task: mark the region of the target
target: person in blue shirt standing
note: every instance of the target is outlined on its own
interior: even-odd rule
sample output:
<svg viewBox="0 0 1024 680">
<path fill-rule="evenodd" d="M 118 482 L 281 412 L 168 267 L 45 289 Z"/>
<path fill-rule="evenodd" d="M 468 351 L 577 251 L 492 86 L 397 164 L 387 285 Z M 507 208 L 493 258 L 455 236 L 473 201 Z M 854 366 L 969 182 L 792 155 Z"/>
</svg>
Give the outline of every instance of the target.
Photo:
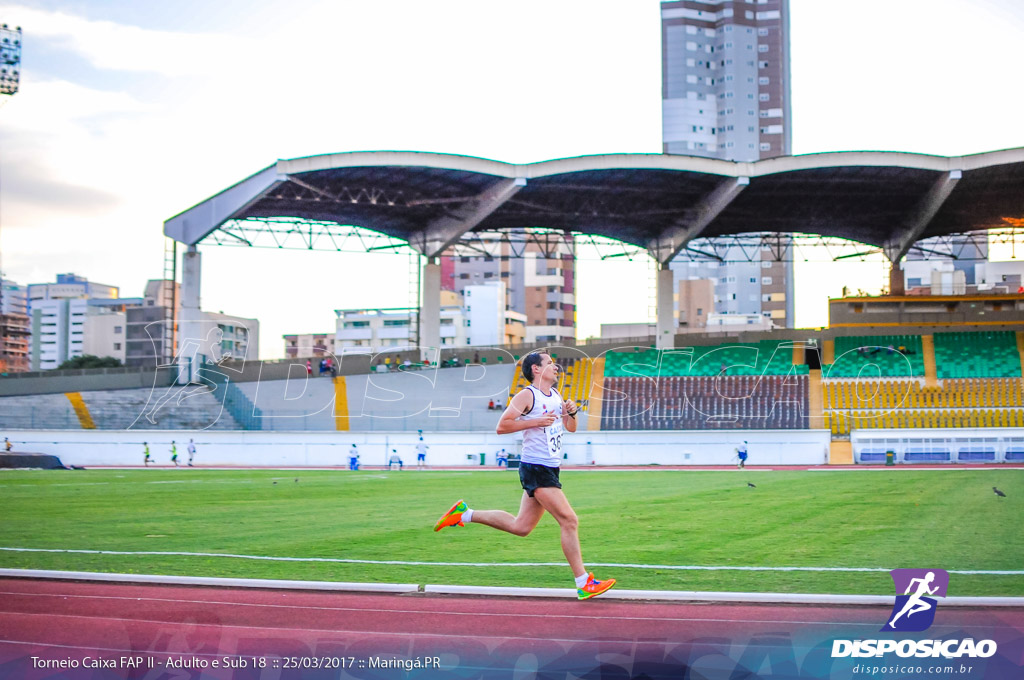
<svg viewBox="0 0 1024 680">
<path fill-rule="evenodd" d="M 747 446 L 747 441 L 744 441 L 741 446 L 737 448 L 738 464 L 738 468 L 741 469 L 745 468 L 745 464 L 748 457 Z"/>
</svg>

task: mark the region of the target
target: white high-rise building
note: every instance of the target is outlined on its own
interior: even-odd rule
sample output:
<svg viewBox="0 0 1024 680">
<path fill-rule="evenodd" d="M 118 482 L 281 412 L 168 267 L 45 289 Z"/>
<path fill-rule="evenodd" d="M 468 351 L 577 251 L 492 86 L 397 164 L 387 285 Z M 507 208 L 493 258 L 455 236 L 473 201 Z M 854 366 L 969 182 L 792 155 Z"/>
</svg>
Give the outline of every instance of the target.
<svg viewBox="0 0 1024 680">
<path fill-rule="evenodd" d="M 677 0 L 662 2 L 663 108 L 663 149 L 665 153 L 708 157 L 746 162 L 790 154 L 792 145 L 789 52 L 789 0 Z"/>
<path fill-rule="evenodd" d="M 789 48 L 789 0 L 674 0 L 661 3 L 663 74 L 663 152 L 746 162 L 792 154 Z M 733 247 L 728 263 L 692 263 L 681 257 L 671 263 L 677 290 L 681 281 L 710 279 L 714 286 L 714 312 L 720 314 L 759 315 L 780 326 L 793 327 L 793 268 L 790 262 L 777 262 L 764 249 L 756 257 Z M 750 232 L 759 232 L 759 225 L 752 222 Z"/>
</svg>

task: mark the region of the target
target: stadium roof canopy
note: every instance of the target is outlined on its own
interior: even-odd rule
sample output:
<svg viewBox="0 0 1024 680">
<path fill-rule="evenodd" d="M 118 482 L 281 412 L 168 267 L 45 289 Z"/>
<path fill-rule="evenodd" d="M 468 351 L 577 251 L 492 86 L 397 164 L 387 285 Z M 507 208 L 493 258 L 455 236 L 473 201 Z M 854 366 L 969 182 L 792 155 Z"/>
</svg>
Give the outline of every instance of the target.
<svg viewBox="0 0 1024 680">
<path fill-rule="evenodd" d="M 1019 225 L 1024 215 L 1024 147 L 961 157 L 943 157 L 895 152 L 843 152 L 781 157 L 746 164 L 688 156 L 626 154 L 587 156 L 518 165 L 471 157 L 429 153 L 384 151 L 341 153 L 279 161 L 165 222 L 165 235 L 193 246 L 230 221 L 272 218 L 290 218 L 362 227 L 405 241 L 422 254 L 433 257 L 471 231 L 483 232 L 516 228 L 544 228 L 604 236 L 646 248 L 659 262 L 666 262 L 691 241 L 754 232 L 797 233 L 843 238 L 883 248 L 890 259 L 896 262 L 916 242 L 925 238 Z"/>
</svg>

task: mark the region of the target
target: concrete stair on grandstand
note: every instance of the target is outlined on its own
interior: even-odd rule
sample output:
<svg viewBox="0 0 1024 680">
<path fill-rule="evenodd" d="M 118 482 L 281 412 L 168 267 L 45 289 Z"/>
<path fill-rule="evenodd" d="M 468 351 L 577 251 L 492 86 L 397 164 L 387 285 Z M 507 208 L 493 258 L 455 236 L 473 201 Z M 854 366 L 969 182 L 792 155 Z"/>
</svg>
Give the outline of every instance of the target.
<svg viewBox="0 0 1024 680">
<path fill-rule="evenodd" d="M 925 385 L 928 387 L 934 387 L 938 386 L 937 370 L 935 354 L 934 335 L 925 335 L 921 337 L 923 355 L 925 376 Z"/>
<path fill-rule="evenodd" d="M 460 367 L 380 374 L 347 376 L 349 419 L 349 427 L 351 431 L 488 431 L 493 431 L 501 412 L 487 410 L 488 401 L 493 400 L 499 408 L 503 408 L 512 384 L 515 365 L 470 365 Z"/>
<path fill-rule="evenodd" d="M 824 422 L 823 418 L 824 414 L 824 392 L 821 377 L 821 370 L 813 369 L 809 371 L 808 382 L 809 425 L 812 428 L 822 427 Z"/>
<path fill-rule="evenodd" d="M 591 431 L 597 431 L 601 429 L 601 421 L 603 409 L 605 376 L 604 372 L 606 357 L 600 357 L 593 361 L 590 386 L 588 394 L 590 395 L 587 417 L 588 418 L 587 429 Z"/>
<path fill-rule="evenodd" d="M 223 408 L 219 395 L 206 386 L 176 386 L 147 389 L 140 389 L 82 392 L 82 397 L 98 429 L 120 429 L 201 430 L 206 429 L 227 430 L 240 429 L 232 416 Z"/>
<path fill-rule="evenodd" d="M 46 394 L 0 397 L 0 429 L 8 430 L 19 429 L 83 429 L 80 420 L 67 397 L 62 392 L 53 394 Z"/>
<path fill-rule="evenodd" d="M 264 430 L 285 431 L 310 431 L 337 430 L 337 424 L 334 416 L 336 397 L 335 383 L 328 374 L 307 378 L 303 371 L 300 376 L 290 380 L 239 382 L 235 384 L 260 412 L 260 428 Z"/>
</svg>

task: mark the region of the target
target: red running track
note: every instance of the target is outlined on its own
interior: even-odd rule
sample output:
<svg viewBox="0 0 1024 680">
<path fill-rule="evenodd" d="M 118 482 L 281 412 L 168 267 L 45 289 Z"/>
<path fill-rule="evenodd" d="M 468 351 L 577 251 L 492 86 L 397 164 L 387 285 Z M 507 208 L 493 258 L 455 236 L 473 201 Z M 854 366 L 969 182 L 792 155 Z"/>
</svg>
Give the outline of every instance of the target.
<svg viewBox="0 0 1024 680">
<path fill-rule="evenodd" d="M 760 677 L 848 677 L 855 659 L 831 659 L 832 639 L 887 638 L 878 632 L 890 610 L 880 607 L 696 604 L 610 600 L 567 600 L 375 594 L 90 583 L 0 578 L 0 677 L 5 678 L 333 678 L 510 678 L 514 676 L 564 678 L 587 675 L 614 678 L 651 677 L 726 677 L 760 670 Z M 995 639 L 1000 647 L 996 658 L 971 661 L 985 665 L 984 678 L 1024 676 L 1024 609 L 941 608 L 927 634 L 903 634 L 907 637 Z M 60 670 L 47 664 L 76 662 L 79 666 Z M 100 658 L 107 668 L 86 668 Z M 141 659 L 137 669 L 121 657 Z M 319 670 L 307 667 L 323 664 L 333 667 Z M 427 667 L 398 667 L 418 662 Z M 185 667 L 167 667 L 168 659 Z"/>
</svg>

